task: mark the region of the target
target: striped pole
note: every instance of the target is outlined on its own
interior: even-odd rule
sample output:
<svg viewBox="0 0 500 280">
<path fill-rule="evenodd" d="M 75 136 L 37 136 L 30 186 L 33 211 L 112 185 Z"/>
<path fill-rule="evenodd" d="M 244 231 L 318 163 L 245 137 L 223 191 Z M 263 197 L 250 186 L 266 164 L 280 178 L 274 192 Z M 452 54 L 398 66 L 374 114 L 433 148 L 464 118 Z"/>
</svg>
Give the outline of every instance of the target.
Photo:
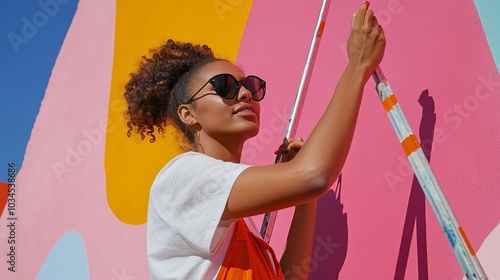
<svg viewBox="0 0 500 280">
<path fill-rule="evenodd" d="M 379 67 L 378 67 L 372 76 L 376 84 L 376 88 L 379 97 L 407 157 L 424 193 L 432 208 L 452 247 L 455 255 L 467 279 L 487 279 L 487 278 L 463 229 L 459 224 L 435 177 L 433 172 L 416 136 L 414 135 L 408 122 L 387 80 Z"/>
<path fill-rule="evenodd" d="M 306 95 L 307 90 L 311 76 L 316 56 L 319 48 L 320 40 L 322 36 L 331 0 L 323 0 L 310 47 L 297 93 L 292 111 L 289 120 L 282 145 L 286 145 L 288 139 L 294 137 L 297 129 L 298 123 Z M 277 215 L 277 211 L 266 213 L 263 220 L 260 232 L 263 239 L 268 243 L 269 243 L 272 233 Z M 282 154 L 278 153 L 275 160 L 275 163 L 280 163 L 282 159 Z"/>
</svg>

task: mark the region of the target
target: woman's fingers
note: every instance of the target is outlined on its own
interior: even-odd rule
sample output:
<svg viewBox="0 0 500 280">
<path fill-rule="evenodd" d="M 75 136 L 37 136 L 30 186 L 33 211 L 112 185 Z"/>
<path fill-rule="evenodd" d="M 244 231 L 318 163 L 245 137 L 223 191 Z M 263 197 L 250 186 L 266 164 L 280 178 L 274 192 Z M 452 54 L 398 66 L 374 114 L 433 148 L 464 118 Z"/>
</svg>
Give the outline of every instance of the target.
<svg viewBox="0 0 500 280">
<path fill-rule="evenodd" d="M 378 26 L 378 21 L 376 17 L 377 16 L 373 16 L 371 20 L 371 26 L 374 27 Z"/>
<path fill-rule="evenodd" d="M 358 10 L 355 16 L 347 44 L 349 63 L 358 67 L 366 68 L 368 72 L 372 72 L 380 62 L 382 59 L 385 47 L 385 37 L 383 33 L 383 29 L 380 25 L 373 11 L 368 9 L 369 4 L 365 1 Z"/>
<path fill-rule="evenodd" d="M 299 149 L 304 145 L 304 143 L 303 139 L 299 137 L 300 138 L 293 139 L 289 139 L 289 144 L 287 148 L 288 151 L 290 151 L 294 149 L 298 150 Z"/>
<path fill-rule="evenodd" d="M 298 152 L 303 147 L 304 143 L 303 139 L 301 137 L 297 138 L 290 138 L 285 141 L 279 148 L 279 149 L 275 151 L 275 154 L 279 154 L 282 155 L 281 162 L 287 162 L 293 159 Z"/>
<path fill-rule="evenodd" d="M 364 1 L 360 7 L 359 7 L 357 12 L 354 15 L 354 20 L 352 24 L 354 27 L 354 25 L 361 26 L 366 22 L 370 22 L 371 21 L 366 19 L 369 3 L 368 1 Z M 373 16 L 373 11 L 372 14 Z"/>
<path fill-rule="evenodd" d="M 301 149 L 304 144 L 303 138 L 299 137 L 300 138 L 290 138 L 283 144 L 273 153 L 278 154 L 282 154 L 286 155 L 287 154 L 291 151 L 297 151 Z"/>
<path fill-rule="evenodd" d="M 371 27 L 372 27 L 372 21 L 374 17 L 374 13 L 373 10 L 366 10 L 365 14 L 364 25 Z"/>
<path fill-rule="evenodd" d="M 366 10 L 367 10 L 365 5 L 363 2 L 363 4 L 358 10 L 354 16 L 355 18 L 353 25 L 362 26 L 364 23 L 366 14 Z"/>
</svg>

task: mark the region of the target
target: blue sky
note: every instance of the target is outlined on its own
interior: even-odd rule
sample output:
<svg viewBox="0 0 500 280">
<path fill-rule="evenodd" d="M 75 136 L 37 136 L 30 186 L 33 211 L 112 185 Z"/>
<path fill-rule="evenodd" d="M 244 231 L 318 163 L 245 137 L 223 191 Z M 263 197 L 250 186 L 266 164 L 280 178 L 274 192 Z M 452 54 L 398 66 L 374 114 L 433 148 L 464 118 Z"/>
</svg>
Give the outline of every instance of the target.
<svg viewBox="0 0 500 280">
<path fill-rule="evenodd" d="M 20 0 L 1 0 L 0 5 L 0 32 L 1 36 L 0 45 L 0 86 L 0 166 L 4 166 L 5 172 L 0 171 L 0 181 L 6 182 L 7 177 L 7 162 L 15 162 L 19 170 L 21 166 L 27 143 L 37 115 L 57 56 L 77 8 L 78 0 L 42 0 L 36 1 Z"/>
</svg>

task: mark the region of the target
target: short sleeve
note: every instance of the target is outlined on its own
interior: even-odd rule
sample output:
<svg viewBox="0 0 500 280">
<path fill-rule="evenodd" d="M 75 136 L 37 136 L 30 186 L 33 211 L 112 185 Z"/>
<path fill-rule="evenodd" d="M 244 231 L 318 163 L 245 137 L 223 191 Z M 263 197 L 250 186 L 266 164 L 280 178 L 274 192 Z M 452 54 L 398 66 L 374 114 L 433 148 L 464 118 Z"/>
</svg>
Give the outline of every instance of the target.
<svg viewBox="0 0 500 280">
<path fill-rule="evenodd" d="M 194 249 L 211 254 L 219 242 L 213 237 L 222 239 L 223 235 L 215 233 L 222 229 L 220 220 L 233 185 L 239 175 L 248 167 L 247 165 L 221 161 L 199 153 L 190 152 L 170 163 L 168 167 L 160 172 L 152 188 L 164 189 L 160 192 L 151 192 L 158 198 L 152 198 L 153 206 L 161 219 L 172 227 L 183 240 Z"/>
</svg>

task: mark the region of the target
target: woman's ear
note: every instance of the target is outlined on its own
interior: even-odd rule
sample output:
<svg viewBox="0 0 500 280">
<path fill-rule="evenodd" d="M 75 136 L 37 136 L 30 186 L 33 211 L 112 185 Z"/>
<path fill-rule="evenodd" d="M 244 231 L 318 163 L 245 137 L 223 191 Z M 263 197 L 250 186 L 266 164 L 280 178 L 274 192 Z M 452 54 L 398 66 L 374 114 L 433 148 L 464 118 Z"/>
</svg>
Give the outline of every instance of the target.
<svg viewBox="0 0 500 280">
<path fill-rule="evenodd" d="M 177 112 L 181 121 L 188 126 L 192 126 L 198 123 L 195 117 L 192 113 L 193 108 L 192 107 L 191 105 L 187 104 L 181 104 L 178 108 L 178 112 Z"/>
</svg>

